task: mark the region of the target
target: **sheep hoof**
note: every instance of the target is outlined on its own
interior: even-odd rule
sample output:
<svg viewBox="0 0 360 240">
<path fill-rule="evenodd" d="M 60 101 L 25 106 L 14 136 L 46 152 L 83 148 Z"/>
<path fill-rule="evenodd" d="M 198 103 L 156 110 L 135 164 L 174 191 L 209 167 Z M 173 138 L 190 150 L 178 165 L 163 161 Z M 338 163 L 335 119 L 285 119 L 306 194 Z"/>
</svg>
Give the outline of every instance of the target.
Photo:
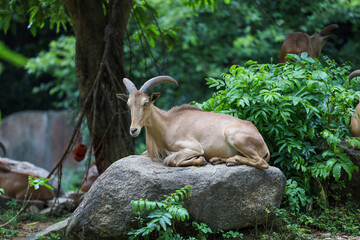
<svg viewBox="0 0 360 240">
<path fill-rule="evenodd" d="M 214 157 L 210 159 L 209 162 L 214 165 L 219 164 L 222 162 L 220 157 Z"/>
<path fill-rule="evenodd" d="M 229 167 L 239 165 L 234 162 L 226 162 L 226 166 Z"/>
<path fill-rule="evenodd" d="M 202 161 L 202 164 L 200 165 L 207 165 L 207 163 L 206 159 L 202 156 L 201 155 L 198 159 L 200 160 L 198 161 Z"/>
</svg>

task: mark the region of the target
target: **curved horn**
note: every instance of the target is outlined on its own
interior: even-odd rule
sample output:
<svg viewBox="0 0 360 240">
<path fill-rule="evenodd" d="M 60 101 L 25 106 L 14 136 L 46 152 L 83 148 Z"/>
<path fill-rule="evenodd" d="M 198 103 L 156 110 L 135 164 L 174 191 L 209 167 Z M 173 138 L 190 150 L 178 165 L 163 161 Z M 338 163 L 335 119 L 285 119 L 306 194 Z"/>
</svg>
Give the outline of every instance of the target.
<svg viewBox="0 0 360 240">
<path fill-rule="evenodd" d="M 360 70 L 356 70 L 352 72 L 349 76 L 349 84 L 351 80 L 355 77 L 356 77 L 360 76 Z"/>
<path fill-rule="evenodd" d="M 132 83 L 132 81 L 126 78 L 123 78 L 123 82 L 129 93 L 130 94 L 136 91 L 137 91 L 137 90 L 136 86 Z"/>
<path fill-rule="evenodd" d="M 326 36 L 326 34 L 327 34 L 331 31 L 336 28 L 338 28 L 340 27 L 336 24 L 333 24 L 329 25 L 323 28 L 321 32 L 320 31 L 320 36 Z"/>
<path fill-rule="evenodd" d="M 164 83 L 174 83 L 177 87 L 178 85 L 178 84 L 176 80 L 169 76 L 158 76 L 153 78 L 152 78 L 145 82 L 142 87 L 141 87 L 139 91 L 144 93 L 147 94 L 153 88 L 159 84 Z"/>
</svg>

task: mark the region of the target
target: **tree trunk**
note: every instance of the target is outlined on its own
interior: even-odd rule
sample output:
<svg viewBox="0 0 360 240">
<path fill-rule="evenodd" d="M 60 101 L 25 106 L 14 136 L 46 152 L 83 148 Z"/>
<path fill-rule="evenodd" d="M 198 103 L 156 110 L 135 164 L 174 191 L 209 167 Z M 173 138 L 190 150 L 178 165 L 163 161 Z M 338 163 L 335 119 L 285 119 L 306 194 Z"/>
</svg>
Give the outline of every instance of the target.
<svg viewBox="0 0 360 240">
<path fill-rule="evenodd" d="M 80 100 L 85 108 L 85 113 L 92 140 L 92 144 L 99 172 L 101 173 L 112 163 L 117 160 L 134 152 L 133 141 L 128 131 L 130 122 L 126 104 L 120 101 L 116 97 L 115 93 L 125 93 L 125 88 L 121 80 L 125 77 L 123 49 L 123 46 L 127 23 L 133 4 L 131 0 L 113 0 L 106 4 L 105 1 L 95 0 L 80 1 L 76 0 L 65 0 L 65 5 L 73 24 L 76 40 L 76 69 L 80 95 Z M 86 104 L 87 96 L 90 97 Z"/>
</svg>

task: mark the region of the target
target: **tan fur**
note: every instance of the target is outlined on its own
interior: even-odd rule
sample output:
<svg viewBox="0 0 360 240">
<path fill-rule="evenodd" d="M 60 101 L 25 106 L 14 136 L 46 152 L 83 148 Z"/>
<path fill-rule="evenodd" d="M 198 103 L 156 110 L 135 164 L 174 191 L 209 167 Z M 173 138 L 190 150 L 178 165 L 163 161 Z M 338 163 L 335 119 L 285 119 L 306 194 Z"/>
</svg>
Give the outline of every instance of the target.
<svg viewBox="0 0 360 240">
<path fill-rule="evenodd" d="M 297 32 L 289 33 L 286 37 L 281 48 L 280 55 L 280 63 L 284 63 L 290 60 L 284 57 L 288 54 L 295 54 L 299 55 L 304 52 L 308 52 L 308 55 L 312 57 L 319 58 L 322 50 L 327 40 L 332 35 L 325 35 L 333 29 L 339 27 L 335 23 L 324 28 L 320 33 L 315 33 L 310 36 L 304 32 Z"/>
<path fill-rule="evenodd" d="M 168 113 L 170 115 L 175 115 L 176 117 L 176 113 L 179 112 L 187 110 L 203 111 L 205 111 L 195 106 L 186 104 L 182 104 L 184 105 L 174 107 L 169 110 Z"/>
<path fill-rule="evenodd" d="M 28 176 L 40 177 L 32 172 L 20 172 L 11 170 L 10 165 L 5 161 L 0 159 L 0 188 L 4 188 L 4 195 L 13 198 L 23 200 L 25 199 L 26 192 L 28 188 Z M 35 190 L 34 187 L 29 188 L 26 198 L 27 200 L 31 196 L 30 200 L 49 200 L 54 198 L 54 194 L 52 190 L 42 186 L 37 190 Z"/>
<path fill-rule="evenodd" d="M 138 136 L 143 125 L 146 130 L 146 143 L 148 156 L 154 161 L 160 161 L 169 166 L 183 166 L 202 165 L 206 164 L 206 160 L 214 164 L 224 162 L 230 165 L 244 164 L 260 169 L 267 169 L 270 153 L 265 142 L 255 126 L 251 122 L 242 120 L 228 115 L 203 111 L 196 107 L 188 105 L 173 108 L 168 112 L 155 107 L 146 94 L 137 92 L 129 95 L 128 103 L 131 113 L 131 121 L 130 132 L 134 137 Z"/>
<path fill-rule="evenodd" d="M 96 165 L 94 163 L 89 169 L 86 176 L 84 176 L 80 189 L 80 190 L 84 192 L 88 192 L 90 189 L 92 185 L 98 177 L 99 176 L 99 172 Z"/>
<path fill-rule="evenodd" d="M 352 138 L 353 137 L 360 137 L 360 102 L 360 100 L 358 104 L 355 108 L 355 110 L 354 114 L 358 116 L 356 117 L 351 117 L 350 128 Z M 349 82 L 354 78 L 360 76 L 360 70 L 354 70 L 349 76 Z"/>
</svg>

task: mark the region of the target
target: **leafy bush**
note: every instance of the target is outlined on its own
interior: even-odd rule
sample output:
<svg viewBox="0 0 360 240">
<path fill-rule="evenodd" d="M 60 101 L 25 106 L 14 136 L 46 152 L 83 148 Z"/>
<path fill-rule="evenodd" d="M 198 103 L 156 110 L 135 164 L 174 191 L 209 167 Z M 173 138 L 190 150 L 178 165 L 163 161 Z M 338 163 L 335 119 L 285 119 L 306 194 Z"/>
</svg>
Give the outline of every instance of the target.
<svg viewBox="0 0 360 240">
<path fill-rule="evenodd" d="M 321 211 L 316 211 L 313 213 L 313 217 L 315 220 L 311 223 L 311 227 L 322 231 L 326 231 L 337 234 L 338 233 L 345 233 L 358 236 L 360 235 L 360 225 L 359 210 L 360 212 L 359 206 L 356 206 L 348 202 L 345 206 L 332 208 L 321 209 Z"/>
<path fill-rule="evenodd" d="M 314 219 L 308 215 L 291 210 L 283 208 L 279 209 L 275 207 L 270 207 L 268 210 L 274 214 L 274 218 L 272 219 L 271 228 L 266 228 L 265 233 L 261 239 L 311 239 L 313 238 L 306 237 L 306 233 L 310 232 L 310 226 L 314 221 Z"/>
<path fill-rule="evenodd" d="M 161 201 L 150 201 L 147 199 L 133 200 L 131 203 L 136 216 L 135 220 L 138 224 L 138 229 L 132 229 L 128 234 L 130 239 L 165 239 L 188 240 L 205 240 L 209 237 L 212 239 L 229 239 L 242 239 L 243 234 L 235 231 L 224 231 L 219 229 L 214 232 L 206 223 L 198 223 L 194 221 L 191 223 L 192 228 L 188 229 L 185 225 L 191 225 L 189 223 L 184 224 L 184 221 L 191 219 L 188 212 L 183 206 L 183 200 L 188 197 L 191 192 L 191 187 L 186 186 L 169 195 L 164 195 L 165 199 Z M 147 215 L 148 223 L 141 215 L 141 211 L 145 209 L 151 212 Z M 194 233 L 197 237 L 193 237 Z M 183 236 L 188 235 L 187 238 Z"/>
<path fill-rule="evenodd" d="M 298 186 L 298 184 L 295 180 L 289 179 L 287 181 L 285 192 L 285 203 L 289 208 L 290 210 L 294 211 L 299 211 L 301 207 L 305 207 L 308 202 L 309 204 L 309 200 L 307 197 L 304 189 Z"/>
<path fill-rule="evenodd" d="M 235 65 L 230 68 L 230 73 L 223 74 L 221 79 L 208 78 L 207 81 L 210 86 L 218 90 L 208 101 L 195 104 L 205 110 L 228 114 L 251 121 L 259 130 L 263 136 L 272 154 L 272 163 L 280 168 L 290 178 L 297 181 L 300 187 L 304 189 L 309 193 L 311 179 L 319 177 L 325 179 L 333 177 L 338 181 L 343 171 L 347 173 L 349 178 L 358 169 L 338 145 L 343 139 L 350 145 L 358 144 L 359 140 L 350 137 L 349 127 L 350 119 L 353 113 L 354 106 L 358 101 L 360 93 L 355 91 L 355 83 L 349 84 L 347 78 L 349 66 L 339 66 L 329 58 L 325 58 L 325 67 L 316 59 L 308 57 L 307 53 L 303 53 L 300 57 L 296 55 L 288 55 L 295 61 L 284 64 L 258 64 L 253 61 L 248 61 L 244 67 Z"/>
<path fill-rule="evenodd" d="M 137 218 L 139 225 L 139 229 L 132 230 L 127 234 L 131 235 L 129 239 L 138 239 L 142 236 L 143 237 L 149 237 L 151 233 L 155 232 L 159 232 L 159 238 L 166 239 L 166 237 L 175 237 L 176 235 L 173 230 L 170 226 L 174 226 L 174 220 L 183 221 L 189 218 L 189 214 L 187 210 L 182 207 L 184 198 L 186 198 L 191 191 L 191 187 L 185 186 L 169 196 L 165 196 L 165 199 L 161 201 L 140 200 L 132 201 L 133 210 L 138 217 Z M 140 211 L 145 209 L 152 212 L 146 217 L 152 220 L 144 225 L 144 219 L 141 218 Z"/>
<path fill-rule="evenodd" d="M 61 36 L 56 40 L 52 41 L 49 46 L 49 51 L 41 51 L 37 57 L 29 59 L 25 67 L 28 71 L 29 74 L 33 74 L 37 77 L 43 74 L 47 74 L 53 77 L 56 80 L 46 83 L 42 83 L 39 87 L 35 87 L 33 90 L 34 94 L 40 91 L 49 91 L 50 96 L 51 95 L 55 94 L 64 101 L 53 103 L 56 108 L 74 109 L 78 109 L 78 100 L 79 92 L 76 79 L 75 64 L 75 37 L 71 36 Z"/>
</svg>

